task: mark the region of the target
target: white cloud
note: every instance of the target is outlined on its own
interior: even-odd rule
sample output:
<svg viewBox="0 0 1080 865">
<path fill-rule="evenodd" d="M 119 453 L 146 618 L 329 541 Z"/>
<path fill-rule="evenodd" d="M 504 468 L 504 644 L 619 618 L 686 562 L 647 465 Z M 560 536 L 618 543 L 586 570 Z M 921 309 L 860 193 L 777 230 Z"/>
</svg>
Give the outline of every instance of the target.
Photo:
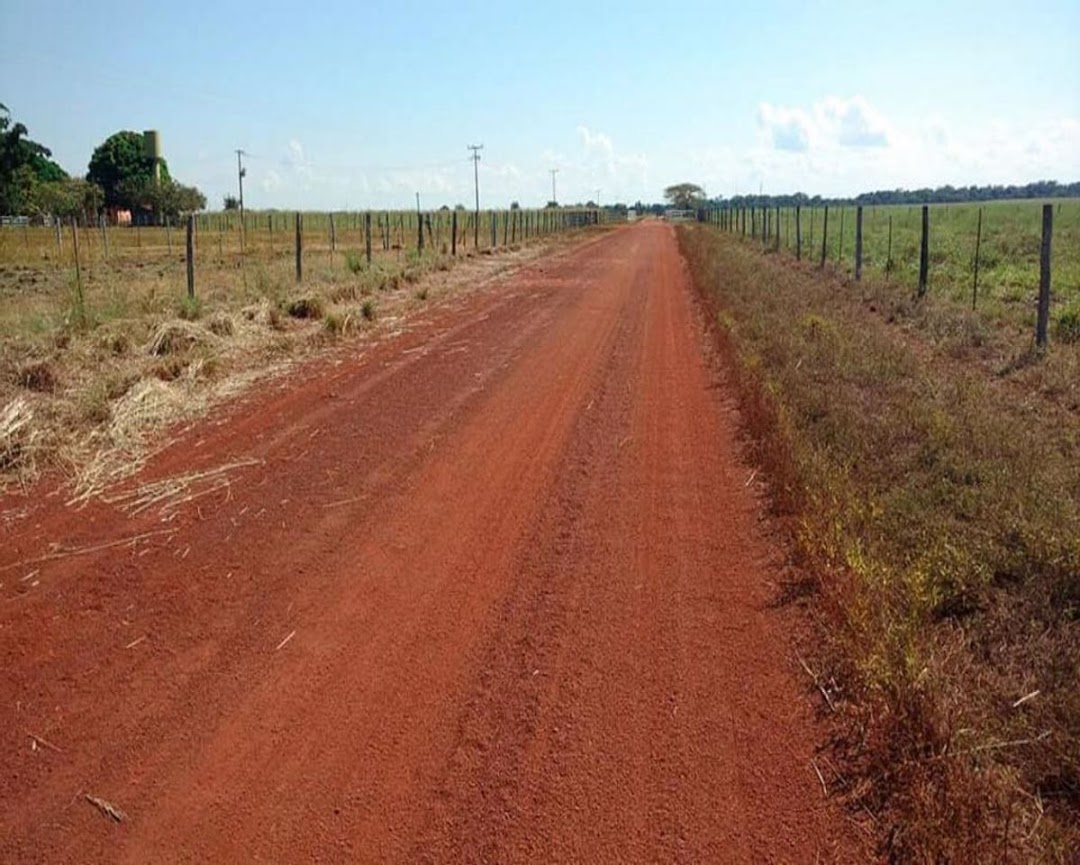
<svg viewBox="0 0 1080 865">
<path fill-rule="evenodd" d="M 687 155 L 699 183 L 723 195 L 804 191 L 811 194 L 846 195 L 878 189 L 931 187 L 940 185 L 997 184 L 1022 183 L 1049 178 L 1067 181 L 1080 177 L 1080 118 L 1063 118 L 1020 128 L 993 118 L 978 126 L 955 124 L 936 114 L 906 125 L 895 122 L 861 96 L 846 98 L 828 96 L 808 106 L 759 105 L 756 114 L 758 135 L 750 148 L 695 148 Z"/>
<path fill-rule="evenodd" d="M 273 169 L 267 169 L 263 174 L 260 183 L 264 191 L 270 192 L 280 187 L 282 183 L 281 175 Z"/>
<path fill-rule="evenodd" d="M 765 140 L 778 150 L 801 152 L 833 146 L 849 148 L 878 147 L 888 146 L 890 139 L 889 125 L 883 116 L 862 97 L 857 95 L 848 99 L 831 96 L 816 103 L 808 109 L 775 105 L 765 102 L 759 105 L 757 114 L 759 127 Z"/>
<path fill-rule="evenodd" d="M 809 116 L 803 110 L 774 106 L 768 103 L 760 103 L 758 110 L 758 125 L 763 129 L 775 148 L 794 152 L 804 152 L 809 149 L 812 132 L 812 125 Z"/>
</svg>

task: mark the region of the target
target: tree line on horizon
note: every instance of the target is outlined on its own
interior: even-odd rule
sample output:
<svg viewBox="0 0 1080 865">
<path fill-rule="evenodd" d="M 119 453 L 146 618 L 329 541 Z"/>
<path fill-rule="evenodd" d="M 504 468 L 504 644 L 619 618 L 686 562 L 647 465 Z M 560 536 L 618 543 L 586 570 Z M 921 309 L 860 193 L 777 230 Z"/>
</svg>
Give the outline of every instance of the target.
<svg viewBox="0 0 1080 865">
<path fill-rule="evenodd" d="M 993 185 L 956 187 L 948 185 L 933 188 L 881 190 L 863 193 L 853 197 L 824 197 L 819 195 L 809 196 L 804 193 L 780 195 L 745 195 L 728 198 L 717 196 L 704 202 L 704 206 L 723 207 L 781 207 L 839 205 L 909 205 L 981 202 L 1004 200 L 1061 198 L 1080 198 L 1080 182 L 1062 183 L 1052 180 L 1041 180 L 1023 185 Z"/>
</svg>

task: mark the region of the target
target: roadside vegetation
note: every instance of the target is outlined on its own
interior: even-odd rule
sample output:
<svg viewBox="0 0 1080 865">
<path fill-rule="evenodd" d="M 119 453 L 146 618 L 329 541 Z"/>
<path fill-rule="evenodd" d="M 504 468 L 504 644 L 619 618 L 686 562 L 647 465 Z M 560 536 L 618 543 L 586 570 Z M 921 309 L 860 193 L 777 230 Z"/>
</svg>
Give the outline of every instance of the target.
<svg viewBox="0 0 1080 865">
<path fill-rule="evenodd" d="M 370 264 L 345 231 L 335 252 L 309 238 L 302 284 L 296 282 L 292 249 L 253 232 L 241 254 L 238 234 L 202 233 L 197 254 L 197 294 L 188 298 L 181 233 L 164 227 L 110 228 L 107 241 L 100 230 L 82 230 L 81 291 L 77 291 L 70 230 L 66 228 L 59 246 L 53 228 L 19 226 L 0 230 L 0 492 L 27 487 L 44 472 L 58 475 L 70 487 L 72 499 L 88 496 L 137 469 L 165 428 L 196 416 L 266 376 L 285 372 L 294 362 L 341 339 L 392 331 L 409 312 L 471 287 L 551 245 L 551 237 L 526 248 L 517 244 L 483 256 L 460 250 L 457 260 L 440 252 L 380 251 Z"/>
<path fill-rule="evenodd" d="M 947 290 L 915 302 L 911 285 L 884 269 L 855 284 L 843 270 L 764 251 L 761 244 L 702 225 L 679 228 L 680 242 L 737 386 L 750 449 L 768 476 L 772 506 L 789 531 L 799 577 L 785 588 L 784 599 L 807 604 L 819 633 L 808 667 L 839 725 L 824 781 L 876 824 L 884 854 L 899 862 L 1068 862 L 1080 843 L 1080 462 L 1080 345 L 1062 337 L 1045 356 L 1033 351 L 1026 318 L 1038 281 L 1015 285 L 993 276 L 984 315 Z M 1075 296 L 1066 281 L 1054 311 L 1060 329 Z"/>
</svg>

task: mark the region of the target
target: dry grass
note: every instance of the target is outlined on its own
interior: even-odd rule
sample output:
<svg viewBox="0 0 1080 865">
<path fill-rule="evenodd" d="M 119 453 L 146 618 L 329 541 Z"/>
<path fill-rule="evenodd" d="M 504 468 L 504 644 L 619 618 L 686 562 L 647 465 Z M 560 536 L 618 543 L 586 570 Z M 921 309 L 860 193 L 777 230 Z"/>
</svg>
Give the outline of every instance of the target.
<svg viewBox="0 0 1080 865">
<path fill-rule="evenodd" d="M 162 443 L 163 432 L 249 387 L 252 383 L 342 339 L 369 339 L 388 331 L 411 312 L 471 288 L 581 233 L 545 238 L 526 247 L 502 248 L 491 257 L 461 255 L 456 261 L 441 253 L 378 252 L 371 266 L 345 248 L 308 250 L 302 287 L 296 285 L 291 253 L 283 239 L 250 238 L 246 253 L 240 254 L 238 235 L 205 234 L 197 254 L 197 299 L 189 300 L 178 232 L 167 235 L 163 229 L 112 230 L 108 257 L 98 232 L 87 232 L 83 240 L 83 304 L 75 310 L 70 243 L 59 250 L 49 229 L 30 229 L 26 234 L 0 230 L 0 494 L 30 485 L 43 472 L 61 476 L 75 505 L 133 474 Z"/>
<path fill-rule="evenodd" d="M 848 767 L 848 798 L 879 816 L 884 852 L 900 862 L 1068 862 L 1080 840 L 1080 465 L 1080 424 L 1068 394 L 1038 386 L 1056 373 L 1045 366 L 1075 369 L 1075 347 L 1063 347 L 1049 361 L 1033 359 L 1020 377 L 998 369 L 963 336 L 967 349 L 955 351 L 952 337 L 985 328 L 928 304 L 898 316 L 885 307 L 885 296 L 865 297 L 854 285 L 699 226 L 679 231 L 694 277 L 717 313 L 717 339 L 732 361 L 754 454 L 769 476 L 774 508 L 790 526 L 797 559 L 811 578 L 824 649 L 816 665 L 829 669 L 847 733 L 836 745 Z M 1014 343 L 988 329 L 981 340 L 1007 354 Z"/>
</svg>

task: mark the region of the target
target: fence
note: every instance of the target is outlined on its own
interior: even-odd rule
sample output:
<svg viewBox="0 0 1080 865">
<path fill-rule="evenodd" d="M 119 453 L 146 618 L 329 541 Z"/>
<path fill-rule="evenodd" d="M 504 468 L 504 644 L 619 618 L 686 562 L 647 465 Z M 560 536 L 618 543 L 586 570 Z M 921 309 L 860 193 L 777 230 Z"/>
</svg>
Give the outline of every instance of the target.
<svg viewBox="0 0 1080 865">
<path fill-rule="evenodd" d="M 272 264 L 294 262 L 296 279 L 302 280 L 306 263 L 335 269 L 361 261 L 371 265 L 406 255 L 457 255 L 491 252 L 575 229 L 607 223 L 615 217 L 603 209 L 553 209 L 468 211 L 463 210 L 334 212 L 330 213 L 249 212 L 242 215 L 235 211 L 194 215 L 182 224 L 110 226 L 102 218 L 94 225 L 82 220 L 62 227 L 59 222 L 50 227 L 19 225 L 4 226 L 0 232 L 0 260 L 6 264 L 71 268 L 80 291 L 84 270 L 104 266 L 160 267 L 164 273 L 183 265 L 189 294 L 194 294 L 199 269 L 242 267 L 247 263 Z"/>
<path fill-rule="evenodd" d="M 1021 201 L 936 205 L 864 205 L 776 207 L 772 206 L 723 207 L 702 211 L 699 218 L 735 235 L 756 241 L 766 252 L 786 253 L 813 266 L 836 268 L 860 282 L 867 274 L 910 286 L 918 299 L 932 293 L 972 307 L 1017 308 L 1026 318 L 1034 313 L 1037 344 L 1046 346 L 1052 300 L 1061 311 L 1059 321 L 1080 316 L 1080 202 L 1067 200 L 1050 204 Z"/>
</svg>

